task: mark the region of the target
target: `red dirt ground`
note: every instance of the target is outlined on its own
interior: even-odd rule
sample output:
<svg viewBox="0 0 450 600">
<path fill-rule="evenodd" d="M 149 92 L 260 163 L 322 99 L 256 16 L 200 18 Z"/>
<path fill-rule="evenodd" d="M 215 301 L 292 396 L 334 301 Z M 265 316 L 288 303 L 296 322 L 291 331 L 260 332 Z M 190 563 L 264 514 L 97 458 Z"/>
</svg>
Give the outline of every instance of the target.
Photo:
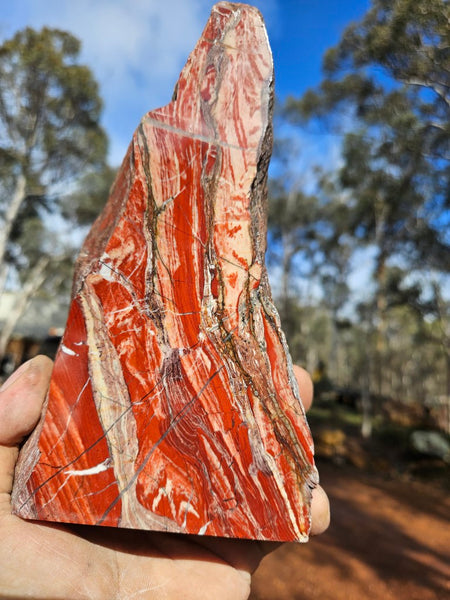
<svg viewBox="0 0 450 600">
<path fill-rule="evenodd" d="M 250 600 L 450 600 L 450 500 L 445 490 L 418 482 L 390 481 L 367 475 L 353 469 L 319 464 L 322 484 L 330 498 L 332 521 L 328 531 L 305 545 L 295 544 L 284 545 L 264 560 L 254 577 Z"/>
</svg>

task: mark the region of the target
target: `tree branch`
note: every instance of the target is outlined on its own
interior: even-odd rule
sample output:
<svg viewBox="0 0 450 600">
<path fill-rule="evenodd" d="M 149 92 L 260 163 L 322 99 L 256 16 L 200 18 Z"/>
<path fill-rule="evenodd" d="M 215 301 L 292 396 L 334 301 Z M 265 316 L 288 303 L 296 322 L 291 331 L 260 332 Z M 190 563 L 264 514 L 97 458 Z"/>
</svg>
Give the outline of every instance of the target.
<svg viewBox="0 0 450 600">
<path fill-rule="evenodd" d="M 400 81 L 408 85 L 421 87 L 433 90 L 450 108 L 450 100 L 442 89 L 438 86 L 429 82 L 416 78 L 403 78 L 399 77 L 399 81 Z"/>
<path fill-rule="evenodd" d="M 17 323 L 25 311 L 31 298 L 42 285 L 46 276 L 45 271 L 50 261 L 50 256 L 42 256 L 31 270 L 21 290 L 17 293 L 17 297 L 12 309 L 9 313 L 0 333 L 0 357 L 3 357 L 6 351 L 7 344 L 15 328 Z"/>
<path fill-rule="evenodd" d="M 22 172 L 17 179 L 13 195 L 4 217 L 4 222 L 0 231 L 0 280 L 2 280 L 5 276 L 4 272 L 7 268 L 5 261 L 6 250 L 9 237 L 14 224 L 26 196 L 26 178 Z"/>
</svg>

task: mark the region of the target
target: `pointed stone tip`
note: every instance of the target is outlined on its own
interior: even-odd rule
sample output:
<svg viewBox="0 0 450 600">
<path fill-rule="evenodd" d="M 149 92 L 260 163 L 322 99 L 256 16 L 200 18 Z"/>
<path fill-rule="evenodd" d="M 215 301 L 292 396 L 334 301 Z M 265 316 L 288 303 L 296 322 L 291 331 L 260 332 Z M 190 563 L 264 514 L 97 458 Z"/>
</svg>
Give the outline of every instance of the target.
<svg viewBox="0 0 450 600">
<path fill-rule="evenodd" d="M 256 14 L 259 18 L 263 19 L 262 15 L 258 8 L 254 6 L 247 3 L 229 2 L 224 0 L 214 4 L 211 10 L 211 14 L 214 12 L 218 12 L 227 11 L 235 14 L 236 12 L 241 11 L 245 11 L 251 14 Z"/>
</svg>

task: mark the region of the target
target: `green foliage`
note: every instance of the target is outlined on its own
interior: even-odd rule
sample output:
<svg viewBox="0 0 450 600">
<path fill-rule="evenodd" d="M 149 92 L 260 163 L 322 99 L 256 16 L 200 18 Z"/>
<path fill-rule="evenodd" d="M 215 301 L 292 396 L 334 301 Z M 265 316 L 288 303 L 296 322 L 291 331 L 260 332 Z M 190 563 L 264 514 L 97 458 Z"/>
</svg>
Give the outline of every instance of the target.
<svg viewBox="0 0 450 600">
<path fill-rule="evenodd" d="M 101 104 L 97 85 L 89 69 L 76 63 L 80 49 L 78 40 L 66 32 L 44 28 L 38 32 L 26 27 L 0 47 L 0 121 L 2 144 L 0 171 L 3 178 L 6 168 L 22 168 L 26 173 L 31 193 L 40 192 L 51 183 L 76 174 L 85 165 L 101 165 L 104 159 L 106 148 L 106 137 L 99 124 Z"/>
<path fill-rule="evenodd" d="M 401 253 L 411 266 L 421 261 L 435 268 L 449 270 L 448 226 L 450 221 L 447 211 L 450 207 L 450 56 L 449 4 L 443 0 L 374 0 L 370 9 L 363 19 L 347 28 L 339 44 L 328 51 L 324 59 L 325 78 L 319 89 L 308 91 L 300 100 L 288 99 L 286 112 L 296 123 L 305 119 L 325 117 L 345 134 L 343 149 L 344 162 L 337 179 L 342 188 L 352 191 L 352 203 L 344 227 L 362 242 L 375 243 L 379 249 L 379 269 L 393 253 Z"/>
<path fill-rule="evenodd" d="M 74 181 L 87 171 L 93 173 L 104 169 L 107 141 L 105 134 L 99 123 L 102 105 L 97 85 L 88 67 L 78 64 L 80 42 L 69 33 L 44 27 L 40 32 L 27 27 L 0 45 L 0 214 L 9 233 L 5 253 L 0 260 L 22 268 L 36 260 L 40 253 L 48 250 L 43 243 L 46 216 L 60 212 L 60 199 L 69 187 L 74 187 Z M 25 189 L 22 196 L 17 198 L 17 209 L 12 211 L 10 206 L 21 176 L 25 181 Z"/>
<path fill-rule="evenodd" d="M 61 198 L 61 208 L 63 216 L 72 222 L 83 226 L 92 224 L 107 200 L 113 182 L 116 174 L 116 169 L 104 164 L 102 169 L 87 172 L 81 179 L 75 191 Z"/>
<path fill-rule="evenodd" d="M 69 33 L 45 27 L 38 32 L 28 27 L 0 45 L 0 293 L 7 282 L 22 299 L 16 304 L 25 310 L 27 297 L 31 297 L 42 285 L 56 293 L 64 282 L 70 281 L 70 264 L 75 253 L 71 247 L 69 229 L 64 219 L 68 217 L 64 197 L 71 194 L 70 209 L 71 224 L 84 224 L 99 208 L 99 192 L 92 197 L 88 212 L 86 199 L 74 194 L 83 177 L 103 177 L 107 171 L 105 164 L 107 137 L 100 124 L 102 104 L 96 83 L 89 68 L 78 63 L 80 42 Z M 0 357 L 5 350 L 7 339 L 20 315 L 17 309 L 0 331 Z M 48 270 L 43 274 L 44 264 Z"/>
<path fill-rule="evenodd" d="M 311 195 L 307 195 L 300 191 L 284 189 L 280 182 L 272 181 L 271 190 L 271 198 L 269 204 L 269 222 L 274 241 L 281 243 L 281 249 L 284 254 L 284 259 L 289 262 L 300 252 L 304 253 L 311 264 L 315 259 L 315 254 L 321 250 L 321 241 L 324 236 L 320 226 L 327 226 L 321 217 L 317 198 Z"/>
<path fill-rule="evenodd" d="M 374 0 L 363 18 L 346 29 L 338 45 L 328 50 L 324 58 L 324 79 L 317 89 L 309 90 L 300 98 L 289 98 L 284 105 L 284 115 L 295 125 L 312 127 L 326 124 L 342 137 L 342 163 L 336 171 L 318 176 L 315 200 L 301 198 L 309 218 L 299 225 L 303 256 L 318 256 L 316 272 L 322 275 L 323 301 L 316 311 L 328 310 L 331 333 L 327 355 L 323 347 L 319 354 L 330 366 L 330 378 L 342 385 L 355 385 L 367 393 L 422 399 L 450 392 L 450 333 L 448 327 L 449 302 L 445 295 L 450 262 L 450 6 L 446 0 Z M 365 290 L 364 301 L 354 310 L 349 328 L 339 328 L 339 311 L 348 296 L 348 265 L 353 251 L 363 246 L 370 247 L 375 254 L 373 285 Z M 273 205 L 275 231 L 284 221 L 286 230 L 296 226 L 295 218 L 279 202 Z M 327 225 L 315 228 L 314 218 Z"/>
</svg>

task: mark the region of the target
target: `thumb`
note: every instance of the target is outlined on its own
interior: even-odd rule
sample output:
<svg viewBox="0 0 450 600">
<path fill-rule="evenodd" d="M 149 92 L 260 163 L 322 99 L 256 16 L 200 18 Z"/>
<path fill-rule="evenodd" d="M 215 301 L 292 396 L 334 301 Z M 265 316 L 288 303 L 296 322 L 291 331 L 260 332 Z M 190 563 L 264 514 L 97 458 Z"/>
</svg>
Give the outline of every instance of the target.
<svg viewBox="0 0 450 600">
<path fill-rule="evenodd" d="M 20 367 L 3 385 L 0 389 L 0 494 L 10 494 L 12 487 L 15 464 L 17 460 L 20 443 L 25 436 L 30 433 L 38 422 L 49 383 L 52 366 L 52 361 L 46 356 L 37 356 Z"/>
</svg>

